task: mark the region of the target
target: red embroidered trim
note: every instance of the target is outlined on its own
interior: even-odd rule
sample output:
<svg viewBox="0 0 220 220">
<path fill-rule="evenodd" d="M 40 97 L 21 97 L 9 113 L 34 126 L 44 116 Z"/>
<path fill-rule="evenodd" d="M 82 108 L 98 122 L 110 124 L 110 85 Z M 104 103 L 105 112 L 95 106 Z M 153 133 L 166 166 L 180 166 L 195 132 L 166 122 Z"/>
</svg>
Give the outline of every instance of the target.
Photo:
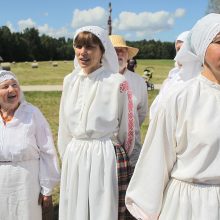
<svg viewBox="0 0 220 220">
<path fill-rule="evenodd" d="M 128 97 L 128 129 L 127 134 L 128 132 L 127 140 L 125 142 L 125 149 L 127 153 L 130 153 L 131 148 L 134 141 L 134 117 L 133 106 L 132 93 L 130 89 L 127 81 L 124 81 L 124 82 L 120 84 L 120 92 L 126 92 Z"/>
</svg>

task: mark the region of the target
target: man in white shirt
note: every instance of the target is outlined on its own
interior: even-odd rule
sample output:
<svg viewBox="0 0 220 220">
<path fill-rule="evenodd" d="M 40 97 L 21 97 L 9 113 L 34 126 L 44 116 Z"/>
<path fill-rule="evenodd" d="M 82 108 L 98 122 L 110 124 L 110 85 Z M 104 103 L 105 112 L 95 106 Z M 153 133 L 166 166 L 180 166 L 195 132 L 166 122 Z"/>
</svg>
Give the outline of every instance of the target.
<svg viewBox="0 0 220 220">
<path fill-rule="evenodd" d="M 119 72 L 124 75 L 127 81 L 132 92 L 133 98 L 134 109 L 135 127 L 135 144 L 134 149 L 130 157 L 130 161 L 132 168 L 133 169 L 134 169 L 140 153 L 142 144 L 141 143 L 141 135 L 140 131 L 141 125 L 143 122 L 146 116 L 148 108 L 148 103 L 147 88 L 144 79 L 136 73 L 131 71 L 127 69 L 127 61 L 132 58 L 138 53 L 139 49 L 137 48 L 127 46 L 125 41 L 122 36 L 118 35 L 109 35 L 110 39 L 115 49 L 118 56 L 119 68 Z"/>
</svg>

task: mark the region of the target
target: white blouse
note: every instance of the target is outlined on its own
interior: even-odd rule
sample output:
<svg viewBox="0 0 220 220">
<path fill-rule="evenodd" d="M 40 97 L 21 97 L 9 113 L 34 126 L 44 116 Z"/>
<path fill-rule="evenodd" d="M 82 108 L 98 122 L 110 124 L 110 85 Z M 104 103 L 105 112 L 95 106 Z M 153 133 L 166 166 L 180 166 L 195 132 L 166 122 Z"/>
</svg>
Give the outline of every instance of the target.
<svg viewBox="0 0 220 220">
<path fill-rule="evenodd" d="M 220 85 L 214 83 L 201 75 L 194 79 L 182 84 L 172 95 L 162 102 L 160 108 L 151 122 L 146 137 L 135 171 L 128 188 L 126 196 L 126 204 L 129 210 L 136 218 L 149 219 L 156 219 L 160 211 L 163 198 L 163 192 L 168 182 L 171 177 L 183 181 L 201 184 L 220 184 L 220 171 L 219 167 L 220 161 L 220 137 L 219 133 L 220 123 Z"/>
<path fill-rule="evenodd" d="M 118 144 L 123 144 L 129 154 L 132 152 L 134 143 L 134 121 L 133 108 L 132 95 L 128 87 L 128 84 L 124 77 L 118 73 L 116 74 L 112 74 L 108 72 L 102 67 L 87 76 L 82 70 L 78 73 L 72 73 L 65 77 L 61 101 L 58 138 L 58 148 L 62 159 L 66 148 L 72 138 L 81 139 L 103 139 L 110 138 Z"/>
<path fill-rule="evenodd" d="M 4 161 L 9 162 L 19 163 L 20 161 L 24 161 L 39 160 L 40 165 L 39 170 L 39 180 L 41 187 L 41 193 L 44 195 L 50 195 L 54 186 L 59 182 L 60 177 L 57 157 L 56 152 L 53 141 L 52 134 L 50 130 L 49 125 L 43 115 L 38 108 L 24 101 L 20 105 L 16 111 L 12 120 L 5 124 L 0 116 L 0 162 Z"/>
</svg>

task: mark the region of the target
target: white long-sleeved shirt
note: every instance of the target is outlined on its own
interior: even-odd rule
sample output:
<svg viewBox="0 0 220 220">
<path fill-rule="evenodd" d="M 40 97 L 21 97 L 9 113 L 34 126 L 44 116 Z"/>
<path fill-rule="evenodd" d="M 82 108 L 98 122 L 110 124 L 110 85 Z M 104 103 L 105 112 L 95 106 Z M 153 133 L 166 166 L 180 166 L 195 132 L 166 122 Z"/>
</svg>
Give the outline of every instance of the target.
<svg viewBox="0 0 220 220">
<path fill-rule="evenodd" d="M 124 77 L 118 73 L 113 74 L 105 70 L 103 66 L 88 75 L 83 72 L 83 70 L 77 73 L 71 73 L 65 77 L 62 96 L 61 100 L 60 111 L 58 139 L 58 147 L 61 158 L 64 156 L 66 148 L 72 138 L 92 140 L 93 139 L 106 139 L 111 138 L 113 142 L 116 142 L 124 146 L 128 154 L 132 152 L 134 144 L 134 121 L 132 95 L 129 92 L 128 84 Z"/>
<path fill-rule="evenodd" d="M 126 196 L 126 204 L 129 210 L 136 218 L 140 218 L 144 220 L 156 220 L 160 212 L 163 199 L 163 192 L 171 177 L 189 183 L 220 185 L 220 171 L 219 167 L 220 161 L 220 137 L 219 133 L 220 121 L 220 86 L 210 81 L 201 75 L 183 84 L 174 93 L 161 103 L 160 108 L 151 122 L 146 137 L 135 171 L 128 188 Z"/>
<path fill-rule="evenodd" d="M 130 156 L 130 161 L 132 166 L 134 167 L 138 159 L 141 149 L 142 145 L 141 140 L 141 131 L 140 133 L 141 126 L 144 121 L 147 114 L 148 106 L 148 102 L 147 87 L 145 82 L 143 78 L 137 74 L 133 72 L 126 69 L 123 75 L 124 75 L 127 81 L 132 92 L 133 98 L 134 111 L 135 129 L 135 143 L 134 148 Z"/>
<path fill-rule="evenodd" d="M 57 156 L 53 141 L 52 134 L 50 130 L 49 125 L 43 115 L 38 108 L 30 104 L 25 101 L 23 101 L 18 108 L 15 113 L 13 119 L 5 124 L 0 116 L 0 161 L 8 161 L 15 162 L 35 160 L 39 160 L 40 167 L 39 168 L 39 180 L 41 188 L 41 193 L 44 195 L 51 195 L 53 187 L 59 182 L 60 178 Z"/>
</svg>

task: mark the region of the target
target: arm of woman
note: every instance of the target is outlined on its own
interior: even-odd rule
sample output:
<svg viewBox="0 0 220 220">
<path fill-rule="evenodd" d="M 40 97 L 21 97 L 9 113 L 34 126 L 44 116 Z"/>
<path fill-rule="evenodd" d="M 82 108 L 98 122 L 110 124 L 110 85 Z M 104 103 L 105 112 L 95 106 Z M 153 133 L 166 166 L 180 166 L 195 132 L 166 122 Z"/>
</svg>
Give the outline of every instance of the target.
<svg viewBox="0 0 220 220">
<path fill-rule="evenodd" d="M 35 112 L 34 113 L 34 122 L 36 127 L 35 132 L 36 142 L 39 149 L 40 158 L 40 162 L 39 177 L 41 189 L 41 194 L 44 196 L 50 196 L 52 193 L 53 188 L 59 183 L 60 179 L 60 174 L 57 155 L 53 140 L 52 134 L 48 123 L 42 113 L 36 108 Z"/>
<path fill-rule="evenodd" d="M 128 209 L 135 218 L 145 220 L 156 220 L 158 217 L 161 210 L 162 203 L 164 190 L 168 182 L 170 177 L 170 173 L 176 160 L 176 155 L 175 148 L 176 144 L 175 137 L 175 124 L 176 126 L 175 118 L 169 110 L 167 111 L 161 108 L 153 119 L 150 123 L 149 127 L 142 149 L 141 153 L 139 158 L 133 175 L 127 190 L 126 195 L 126 205 Z"/>
<path fill-rule="evenodd" d="M 65 116 L 64 108 L 65 106 L 65 100 L 68 95 L 69 81 L 71 81 L 70 77 L 72 76 L 68 75 L 64 78 L 62 97 L 61 95 L 61 97 L 59 115 L 59 121 L 58 138 L 58 148 L 59 154 L 61 158 L 62 159 L 65 152 L 67 146 L 70 141 L 71 141 L 72 137 L 68 129 L 67 120 Z"/>
</svg>

